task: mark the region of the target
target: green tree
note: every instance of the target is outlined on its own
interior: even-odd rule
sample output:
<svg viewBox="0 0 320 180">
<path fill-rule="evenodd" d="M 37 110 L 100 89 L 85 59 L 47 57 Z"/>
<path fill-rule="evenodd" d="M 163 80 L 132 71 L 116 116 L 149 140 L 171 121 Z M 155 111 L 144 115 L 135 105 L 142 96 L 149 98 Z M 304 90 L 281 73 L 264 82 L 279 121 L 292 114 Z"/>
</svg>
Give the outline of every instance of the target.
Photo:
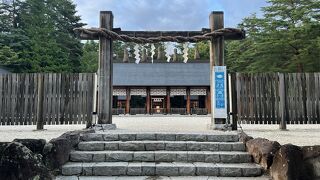
<svg viewBox="0 0 320 180">
<path fill-rule="evenodd" d="M 99 44 L 94 41 L 88 41 L 84 44 L 83 49 L 83 55 L 81 58 L 81 71 L 84 72 L 90 72 L 92 73 L 97 72 L 98 68 L 99 55 L 98 52 L 99 48 Z"/>
</svg>

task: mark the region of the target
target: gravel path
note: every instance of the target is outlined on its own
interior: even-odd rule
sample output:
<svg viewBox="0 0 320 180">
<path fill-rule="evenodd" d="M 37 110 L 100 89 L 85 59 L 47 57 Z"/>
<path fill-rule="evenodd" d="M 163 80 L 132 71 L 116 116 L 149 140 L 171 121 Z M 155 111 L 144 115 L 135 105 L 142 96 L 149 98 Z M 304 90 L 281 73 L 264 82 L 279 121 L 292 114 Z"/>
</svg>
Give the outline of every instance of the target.
<svg viewBox="0 0 320 180">
<path fill-rule="evenodd" d="M 155 131 L 178 132 L 213 132 L 207 128 L 210 124 L 210 117 L 206 116 L 133 116 L 115 116 L 113 121 L 120 130 L 139 131 Z M 263 137 L 271 140 L 275 140 L 282 144 L 290 143 L 301 146 L 306 145 L 320 145 L 320 125 L 287 125 L 288 131 L 280 131 L 277 125 L 242 125 L 242 127 L 247 134 L 254 137 Z M 48 140 L 59 136 L 67 131 L 83 129 L 86 125 L 83 124 L 79 125 L 46 125 L 44 131 L 34 131 L 37 126 L 0 126 L 0 142 L 7 141 L 11 141 L 16 138 L 42 138 Z"/>
</svg>

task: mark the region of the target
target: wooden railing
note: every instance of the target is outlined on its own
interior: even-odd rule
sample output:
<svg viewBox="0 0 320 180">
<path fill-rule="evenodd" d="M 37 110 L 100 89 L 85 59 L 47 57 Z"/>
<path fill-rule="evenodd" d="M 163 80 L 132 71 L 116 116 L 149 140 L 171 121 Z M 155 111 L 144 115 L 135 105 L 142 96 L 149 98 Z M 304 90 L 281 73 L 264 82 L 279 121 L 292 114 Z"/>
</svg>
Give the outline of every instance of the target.
<svg viewBox="0 0 320 180">
<path fill-rule="evenodd" d="M 125 109 L 123 108 L 113 108 L 112 110 L 112 114 L 115 115 L 125 114 Z"/>
<path fill-rule="evenodd" d="M 146 109 L 144 108 L 130 108 L 130 113 L 131 115 L 142 114 L 146 114 Z"/>
<path fill-rule="evenodd" d="M 178 114 L 185 115 L 186 113 L 186 108 L 170 108 L 170 114 Z"/>
<path fill-rule="evenodd" d="M 207 115 L 208 113 L 208 112 L 207 108 L 192 108 L 191 110 L 191 114 L 202 115 Z"/>
</svg>

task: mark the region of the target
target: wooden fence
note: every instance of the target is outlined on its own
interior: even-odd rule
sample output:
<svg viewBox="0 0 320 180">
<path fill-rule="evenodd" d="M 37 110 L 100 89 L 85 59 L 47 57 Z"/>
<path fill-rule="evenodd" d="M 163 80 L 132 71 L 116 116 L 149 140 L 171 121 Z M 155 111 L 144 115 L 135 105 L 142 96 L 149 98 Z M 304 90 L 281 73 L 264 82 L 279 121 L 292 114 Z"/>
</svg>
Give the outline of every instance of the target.
<svg viewBox="0 0 320 180">
<path fill-rule="evenodd" d="M 4 74 L 0 75 L 0 125 L 31 125 L 36 124 L 38 117 L 42 117 L 44 124 L 75 124 L 84 123 L 92 118 L 93 92 L 94 74 L 86 73 L 88 74 L 75 74 L 43 73 L 45 74 L 39 73 L 35 74 Z M 41 80 L 43 84 L 43 92 L 39 91 L 39 83 Z M 43 94 L 41 103 L 39 100 L 39 92 Z M 39 107 L 42 107 L 41 114 L 39 114 Z"/>
<path fill-rule="evenodd" d="M 274 73 L 252 74 L 236 73 L 236 89 L 237 115 L 238 120 L 242 123 L 265 124 L 277 124 L 280 122 L 282 110 L 281 106 L 284 102 L 286 104 L 284 110 L 287 115 L 286 122 L 289 124 L 320 124 L 320 73 L 294 73 L 284 74 Z M 284 98 L 280 98 L 279 89 L 281 83 L 284 83 L 285 94 L 286 94 Z M 284 81 L 279 80 L 279 75 L 284 75 Z"/>
</svg>

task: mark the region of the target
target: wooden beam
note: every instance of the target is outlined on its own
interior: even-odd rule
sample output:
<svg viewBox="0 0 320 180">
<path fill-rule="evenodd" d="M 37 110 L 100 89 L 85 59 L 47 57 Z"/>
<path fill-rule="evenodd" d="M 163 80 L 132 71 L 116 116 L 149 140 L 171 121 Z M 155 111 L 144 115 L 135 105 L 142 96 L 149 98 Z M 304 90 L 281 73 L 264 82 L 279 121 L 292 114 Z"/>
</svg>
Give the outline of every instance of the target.
<svg viewBox="0 0 320 180">
<path fill-rule="evenodd" d="M 113 71 L 112 56 L 113 58 L 112 49 L 112 40 L 104 37 L 100 37 L 99 42 L 100 40 L 99 49 L 99 68 L 98 72 L 99 82 L 99 86 L 98 109 L 98 124 L 112 124 L 112 91 L 113 85 L 112 81 Z M 113 15 L 111 11 L 100 11 L 100 28 L 113 29 Z"/>
<path fill-rule="evenodd" d="M 166 92 L 167 92 L 166 99 L 166 113 L 169 114 L 170 112 L 171 107 L 170 96 L 170 89 L 168 86 Z"/>
<path fill-rule="evenodd" d="M 37 91 L 38 91 L 37 108 L 37 130 L 43 130 L 44 128 L 44 116 L 43 111 L 44 95 L 44 75 L 43 73 L 39 73 L 38 76 L 38 86 Z"/>
<path fill-rule="evenodd" d="M 118 28 L 113 30 L 118 33 L 120 35 L 125 35 L 137 37 L 148 38 L 152 38 L 162 36 L 178 36 L 189 37 L 193 36 L 207 34 L 205 33 L 211 32 L 210 29 L 207 29 L 203 28 L 203 31 L 120 31 L 122 30 Z M 238 33 L 227 33 L 225 36 L 225 40 L 240 40 L 245 38 L 245 31 L 242 31 Z M 100 38 L 96 35 L 93 35 L 85 33 L 81 33 L 77 35 L 83 40 L 97 40 Z"/>
<path fill-rule="evenodd" d="M 210 89 L 211 88 L 207 89 L 206 102 L 206 106 L 208 114 L 211 114 L 211 100 Z"/>
<path fill-rule="evenodd" d="M 286 82 L 285 75 L 284 73 L 280 73 L 278 74 L 279 78 L 279 86 L 280 104 L 280 112 L 281 116 L 280 127 L 279 125 L 280 130 L 285 130 L 287 129 L 286 124 L 286 122 L 288 118 L 287 108 L 286 93 Z"/>
<path fill-rule="evenodd" d="M 147 93 L 146 102 L 146 108 L 147 114 L 150 114 L 151 100 L 150 92 L 150 88 L 148 86 L 146 89 Z"/>
<path fill-rule="evenodd" d="M 190 93 L 190 89 L 191 88 L 187 87 L 186 92 L 187 93 L 187 97 L 186 110 L 188 115 L 191 114 L 191 104 Z"/>
<path fill-rule="evenodd" d="M 129 114 L 130 112 L 130 97 L 131 99 L 130 93 L 130 89 L 128 86 L 126 89 L 126 106 L 125 110 L 126 112 L 124 113 Z"/>
<path fill-rule="evenodd" d="M 211 96 L 212 98 L 214 93 L 213 80 L 213 72 L 214 66 L 224 66 L 224 37 L 220 37 L 214 39 L 210 41 L 210 88 Z M 212 12 L 209 17 L 209 23 L 211 31 L 215 31 L 215 30 L 224 28 L 224 16 L 223 12 Z M 211 124 L 213 129 L 219 129 L 220 126 L 225 123 L 226 119 L 216 118 L 214 118 L 214 112 L 212 109 L 211 114 Z M 211 99 L 211 106 L 213 110 L 214 108 L 214 99 Z"/>
</svg>

